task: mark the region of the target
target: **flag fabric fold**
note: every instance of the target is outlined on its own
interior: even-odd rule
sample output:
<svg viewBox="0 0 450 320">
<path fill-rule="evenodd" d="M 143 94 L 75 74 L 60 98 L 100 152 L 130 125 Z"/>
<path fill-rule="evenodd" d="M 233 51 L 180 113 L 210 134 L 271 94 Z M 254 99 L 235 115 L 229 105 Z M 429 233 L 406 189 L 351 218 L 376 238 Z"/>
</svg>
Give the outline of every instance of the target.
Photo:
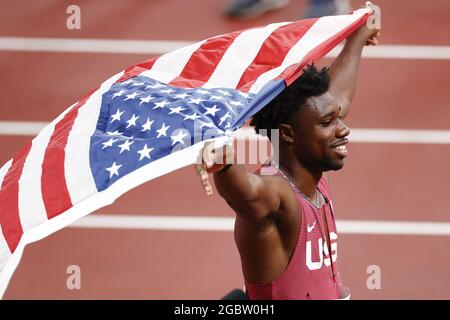
<svg viewBox="0 0 450 320">
<path fill-rule="evenodd" d="M 206 141 L 227 141 L 235 131 L 300 75 L 306 65 L 319 60 L 366 21 L 371 14 L 369 9 L 364 8 L 347 15 L 335 16 L 273 24 L 213 37 L 132 66 L 108 79 L 97 88 L 62 113 L 0 169 L 0 298 L 4 293 L 26 245 L 43 238 L 96 210 L 111 203 L 122 194 L 145 182 L 196 162 L 198 154 Z"/>
</svg>

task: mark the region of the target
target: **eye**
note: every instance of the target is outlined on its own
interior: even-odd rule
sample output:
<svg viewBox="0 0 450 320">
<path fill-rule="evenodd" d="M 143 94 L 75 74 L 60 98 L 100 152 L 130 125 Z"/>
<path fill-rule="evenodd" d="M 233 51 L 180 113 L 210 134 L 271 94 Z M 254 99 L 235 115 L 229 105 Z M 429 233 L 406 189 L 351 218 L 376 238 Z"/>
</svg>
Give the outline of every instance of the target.
<svg viewBox="0 0 450 320">
<path fill-rule="evenodd" d="M 322 121 L 321 124 L 322 126 L 326 127 L 332 124 L 333 121 L 331 120 L 324 120 L 326 121 Z"/>
</svg>

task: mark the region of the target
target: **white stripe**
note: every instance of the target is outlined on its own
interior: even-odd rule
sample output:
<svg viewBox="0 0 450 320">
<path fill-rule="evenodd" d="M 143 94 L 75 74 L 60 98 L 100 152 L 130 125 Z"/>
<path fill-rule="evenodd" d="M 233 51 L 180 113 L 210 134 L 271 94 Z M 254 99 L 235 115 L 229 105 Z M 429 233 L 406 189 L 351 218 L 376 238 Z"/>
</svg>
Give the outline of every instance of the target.
<svg viewBox="0 0 450 320">
<path fill-rule="evenodd" d="M 263 43 L 271 34 L 275 30 L 282 26 L 289 24 L 287 21 L 283 23 L 276 23 L 268 25 L 262 28 L 258 28 L 247 30 L 238 35 L 226 51 L 207 83 L 203 87 L 207 88 L 220 87 L 235 88 L 244 72 L 254 59 L 258 53 Z"/>
<path fill-rule="evenodd" d="M 450 144 L 450 130 L 428 130 L 422 129 L 418 130 L 396 129 L 370 129 L 356 128 L 351 130 L 350 139 L 352 143 L 399 143 L 422 144 Z M 0 135 L 21 135 L 25 136 L 36 135 L 45 127 L 46 123 L 42 122 L 0 121 Z M 263 137 L 257 135 L 252 127 L 242 127 L 235 132 L 235 137 L 239 139 L 260 139 Z"/>
<path fill-rule="evenodd" d="M 11 159 L 3 165 L 0 169 L 0 189 L 3 182 L 3 180 L 12 164 L 12 159 Z"/>
<path fill-rule="evenodd" d="M 0 224 L 0 275 L 2 271 L 2 270 L 5 265 L 7 261 L 11 256 L 11 252 L 5 238 L 2 230 L 2 226 Z"/>
<path fill-rule="evenodd" d="M 11 253 L 4 237 L 1 224 L 0 225 L 0 279 L 1 277 L 2 269 L 11 255 Z M 4 179 L 4 178 L 12 164 L 12 159 L 0 168 L 0 188 L 2 184 Z"/>
<path fill-rule="evenodd" d="M 153 65 L 151 69 L 142 73 L 141 76 L 152 78 L 164 83 L 168 83 L 175 78 L 180 75 L 191 56 L 205 41 L 201 41 L 193 44 L 168 53 L 158 58 Z"/>
<path fill-rule="evenodd" d="M 21 51 L 44 52 L 69 52 L 86 53 L 117 53 L 140 54 L 163 54 L 194 43 L 190 41 L 152 40 L 126 40 L 92 39 L 54 38 L 37 38 L 15 37 L 0 37 L 0 51 Z M 426 45 L 378 45 L 374 47 L 365 47 L 363 54 L 363 58 L 392 59 L 416 59 L 439 60 L 450 60 L 450 46 Z M 326 57 L 336 57 L 342 47 L 336 47 Z"/>
<path fill-rule="evenodd" d="M 318 19 L 297 43 L 290 49 L 281 65 L 275 68 L 271 69 L 259 76 L 248 92 L 255 93 L 260 91 L 268 82 L 281 74 L 285 69 L 294 64 L 301 62 L 308 53 L 324 42 L 336 36 L 341 31 L 359 19 L 368 12 L 365 9 L 364 10 L 360 10 L 351 15 L 335 16 L 329 16 Z"/>
<path fill-rule="evenodd" d="M 70 106 L 53 121 L 40 132 L 39 135 L 34 138 L 28 155 L 25 161 L 21 176 L 19 180 L 19 187 L 18 204 L 20 221 L 24 231 L 28 230 L 34 226 L 39 224 L 47 220 L 47 215 L 41 191 L 41 183 L 42 165 L 46 149 L 54 130 L 55 125 L 71 110 L 73 106 Z"/>
<path fill-rule="evenodd" d="M 92 94 L 87 100 L 84 105 L 78 109 L 78 113 L 73 125 L 72 129 L 69 134 L 65 150 L 65 175 L 67 187 L 70 195 L 71 201 L 73 205 L 90 196 L 96 193 L 97 189 L 90 168 L 90 161 L 89 154 L 91 138 L 95 131 L 101 107 L 102 94 L 110 89 L 113 84 L 123 75 L 122 71 L 102 83 L 99 89 Z"/>
<path fill-rule="evenodd" d="M 95 228 L 143 230 L 166 230 L 189 231 L 233 231 L 235 218 L 229 217 L 212 217 L 190 216 L 155 216 L 133 215 L 110 215 L 103 214 L 88 216 L 71 224 L 70 227 L 79 228 Z M 433 223 L 427 222 L 381 221 L 341 220 L 336 221 L 338 231 L 342 234 L 385 234 L 408 235 L 431 235 L 450 236 L 450 223 L 446 222 L 437 222 Z"/>
</svg>

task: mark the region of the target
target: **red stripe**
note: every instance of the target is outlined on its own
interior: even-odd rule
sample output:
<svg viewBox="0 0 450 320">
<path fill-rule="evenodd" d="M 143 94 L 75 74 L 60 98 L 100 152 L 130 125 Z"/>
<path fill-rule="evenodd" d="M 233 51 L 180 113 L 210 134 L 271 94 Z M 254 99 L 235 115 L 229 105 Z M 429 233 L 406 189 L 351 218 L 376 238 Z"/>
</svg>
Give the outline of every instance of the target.
<svg viewBox="0 0 450 320">
<path fill-rule="evenodd" d="M 14 156 L 12 164 L 4 178 L 0 191 L 0 222 L 5 239 L 11 252 L 14 252 L 21 238 L 23 231 L 19 215 L 18 199 L 19 191 L 19 180 L 21 176 L 24 164 L 32 145 L 30 142 L 19 152 Z"/>
<path fill-rule="evenodd" d="M 170 82 L 170 85 L 187 88 L 196 88 L 200 87 L 209 80 L 215 69 L 227 50 L 231 45 L 235 39 L 243 31 L 237 31 L 222 36 L 209 39 L 200 46 L 191 56 L 180 75 Z"/>
<path fill-rule="evenodd" d="M 148 70 L 152 68 L 152 67 L 155 62 L 159 57 L 155 57 L 135 65 L 129 67 L 124 71 L 124 75 L 116 81 L 116 83 L 125 81 L 131 78 L 135 77 Z"/>
<path fill-rule="evenodd" d="M 237 86 L 237 89 L 247 92 L 259 76 L 267 71 L 280 66 L 281 65 L 290 49 L 297 43 L 318 19 L 307 19 L 300 22 L 292 23 L 281 27 L 277 29 L 265 40 L 253 62 L 249 65 L 243 74 Z"/>
<path fill-rule="evenodd" d="M 78 109 L 84 105 L 93 92 L 79 101 L 76 106 L 63 117 L 56 125 L 46 149 L 42 166 L 41 187 L 43 199 L 48 218 L 50 219 L 72 207 L 71 199 L 67 187 L 65 176 L 65 148 L 67 144 L 68 137 L 78 113 Z"/>
<path fill-rule="evenodd" d="M 330 51 L 366 22 L 369 17 L 372 13 L 367 13 L 353 23 L 342 30 L 329 39 L 325 41 L 316 47 L 307 54 L 301 62 L 296 64 L 292 65 L 284 70 L 276 79 L 284 79 L 287 85 L 289 85 L 299 77 L 302 72 L 304 67 L 308 64 L 319 61 Z"/>
</svg>

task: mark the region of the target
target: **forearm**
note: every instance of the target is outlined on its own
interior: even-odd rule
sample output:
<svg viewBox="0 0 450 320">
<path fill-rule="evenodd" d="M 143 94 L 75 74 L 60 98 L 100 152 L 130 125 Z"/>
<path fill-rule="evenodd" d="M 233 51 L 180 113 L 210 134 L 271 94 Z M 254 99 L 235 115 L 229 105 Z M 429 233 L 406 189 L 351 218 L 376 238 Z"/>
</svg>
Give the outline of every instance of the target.
<svg viewBox="0 0 450 320">
<path fill-rule="evenodd" d="M 361 57 L 362 50 L 364 46 L 364 42 L 359 40 L 353 39 L 350 36 L 341 52 L 330 67 L 330 93 L 339 101 L 341 108 L 341 117 L 344 118 L 347 114 L 356 89 L 357 78 Z"/>
</svg>

